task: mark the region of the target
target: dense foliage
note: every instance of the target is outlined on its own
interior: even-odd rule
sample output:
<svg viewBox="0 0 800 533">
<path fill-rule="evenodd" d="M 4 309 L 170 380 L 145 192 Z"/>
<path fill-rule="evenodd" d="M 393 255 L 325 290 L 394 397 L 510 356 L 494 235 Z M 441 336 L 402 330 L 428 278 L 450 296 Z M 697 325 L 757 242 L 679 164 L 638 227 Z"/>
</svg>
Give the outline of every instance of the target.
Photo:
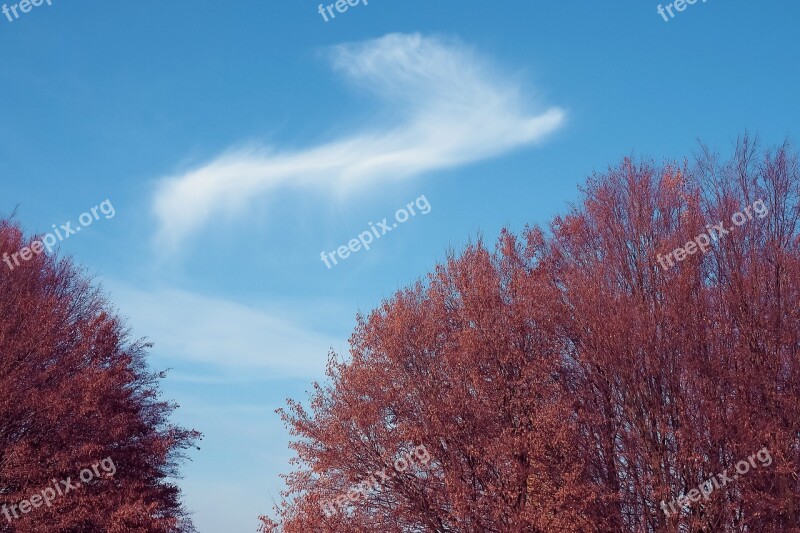
<svg viewBox="0 0 800 533">
<path fill-rule="evenodd" d="M 798 227 L 800 181 L 797 158 L 788 145 L 765 151 L 744 137 L 727 163 L 705 148 L 692 166 L 629 161 L 587 180 L 581 203 L 565 216 L 554 219 L 547 232 L 534 227 L 517 236 L 504 231 L 493 253 L 480 242 L 449 258 L 423 281 L 401 292 L 359 322 L 351 341 L 351 358 L 343 362 L 331 356 L 328 385 L 317 385 L 308 408 L 294 401 L 283 415 L 295 437 L 296 471 L 286 477 L 289 487 L 276 511 L 277 522 L 263 516 L 264 529 L 294 532 L 588 532 L 725 531 L 780 532 L 800 531 L 800 415 L 800 247 Z M 424 445 L 432 459 L 384 482 L 367 497 L 339 506 L 339 513 L 324 513 L 321 504 L 333 500 L 417 445 Z M 676 512 L 666 513 L 662 506 L 723 472 L 733 473 L 736 463 L 765 448 L 772 459 Z M 663 267 L 659 259 L 703 234 L 711 235 L 711 244 Z M 722 220 L 726 233 L 712 234 L 711 227 Z M 735 214 L 749 207 L 747 221 Z"/>
<path fill-rule="evenodd" d="M 176 405 L 159 399 L 158 379 L 164 376 L 148 372 L 144 359 L 148 344 L 127 341 L 123 324 L 109 309 L 98 291 L 66 260 L 59 261 L 41 252 L 12 269 L 0 262 L 0 470 L 0 532 L 112 532 L 116 533 L 195 531 L 181 506 L 179 488 L 167 479 L 176 476 L 183 451 L 199 438 L 199 433 L 171 425 L 167 419 Z M 0 221 L 0 254 L 14 254 L 27 244 L 17 224 Z M 45 505 L 40 494 L 47 496 L 68 480 L 71 490 L 64 485 Z M 92 473 L 91 467 L 104 460 L 106 468 Z"/>
</svg>

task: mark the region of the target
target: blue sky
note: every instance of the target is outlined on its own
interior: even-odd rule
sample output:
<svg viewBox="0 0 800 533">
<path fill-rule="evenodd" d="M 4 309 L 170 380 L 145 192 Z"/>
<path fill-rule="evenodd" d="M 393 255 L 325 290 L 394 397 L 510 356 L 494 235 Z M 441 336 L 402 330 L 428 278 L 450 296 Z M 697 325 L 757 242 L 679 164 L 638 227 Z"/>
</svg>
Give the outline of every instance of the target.
<svg viewBox="0 0 800 533">
<path fill-rule="evenodd" d="M 748 128 L 769 144 L 797 138 L 800 113 L 797 103 L 800 5 L 789 0 L 756 3 L 739 0 L 698 1 L 665 23 L 652 1 L 464 3 L 453 0 L 368 1 L 325 23 L 314 2 L 262 0 L 80 3 L 52 0 L 10 22 L 0 14 L 0 173 L 3 215 L 17 208 L 17 219 L 31 232 L 46 232 L 109 198 L 117 212 L 64 241 L 58 253 L 71 255 L 105 286 L 119 312 L 128 318 L 134 335 L 153 340 L 152 366 L 173 369 L 163 384 L 165 396 L 178 400 L 177 423 L 203 431 L 205 438 L 180 482 L 200 532 L 252 532 L 283 486 L 277 474 L 289 471 L 288 433 L 274 412 L 289 397 L 303 399 L 313 380 L 322 378 L 329 347 L 345 354 L 356 311 L 366 311 L 433 268 L 450 247 L 458 249 L 481 233 L 492 242 L 504 225 L 518 231 L 527 223 L 544 223 L 577 199 L 577 184 L 627 155 L 679 158 L 691 155 L 699 139 L 726 152 L 737 135 Z M 423 194 L 431 207 L 328 270 L 320 252 L 332 251 Z"/>
</svg>

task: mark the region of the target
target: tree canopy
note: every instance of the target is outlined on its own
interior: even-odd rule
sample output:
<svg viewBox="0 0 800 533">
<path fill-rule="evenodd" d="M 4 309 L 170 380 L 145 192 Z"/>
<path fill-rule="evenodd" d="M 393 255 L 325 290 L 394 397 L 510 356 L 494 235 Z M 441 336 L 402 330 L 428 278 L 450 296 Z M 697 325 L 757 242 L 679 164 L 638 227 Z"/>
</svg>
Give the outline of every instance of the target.
<svg viewBox="0 0 800 533">
<path fill-rule="evenodd" d="M 800 243 L 798 229 L 800 183 L 797 156 L 788 143 L 769 150 L 745 136 L 727 161 L 703 146 L 693 162 L 657 164 L 630 158 L 586 180 L 579 203 L 545 227 L 527 227 L 520 236 L 505 230 L 492 250 L 480 240 L 449 256 L 421 281 L 401 291 L 366 316 L 359 315 L 347 360 L 330 355 L 327 383 L 317 384 L 307 406 L 292 400 L 282 414 L 293 435 L 296 458 L 274 518 L 261 517 L 267 532 L 523 532 L 800 531 L 798 468 L 800 449 Z M 335 513 L 324 512 L 326 505 L 421 444 L 431 457 L 374 486 L 364 497 L 339 504 Z M 731 482 L 717 483 L 695 502 L 693 491 L 724 472 Z M 749 472 L 734 476 L 737 463 L 751 457 Z M 771 461 L 754 462 L 758 451 L 766 452 Z"/>
<path fill-rule="evenodd" d="M 100 292 L 68 259 L 59 260 L 45 253 L 38 253 L 11 269 L 0 262 L 0 463 L 0 532 L 19 532 L 110 533 L 195 531 L 181 504 L 179 488 L 169 479 L 176 477 L 183 452 L 201 436 L 197 432 L 176 426 L 167 419 L 176 406 L 159 398 L 158 381 L 164 374 L 149 372 L 145 359 L 148 343 L 129 340 L 124 324 L 112 311 Z M 0 222 L 0 255 L 16 253 L 28 243 L 18 225 L 7 219 Z"/>
</svg>

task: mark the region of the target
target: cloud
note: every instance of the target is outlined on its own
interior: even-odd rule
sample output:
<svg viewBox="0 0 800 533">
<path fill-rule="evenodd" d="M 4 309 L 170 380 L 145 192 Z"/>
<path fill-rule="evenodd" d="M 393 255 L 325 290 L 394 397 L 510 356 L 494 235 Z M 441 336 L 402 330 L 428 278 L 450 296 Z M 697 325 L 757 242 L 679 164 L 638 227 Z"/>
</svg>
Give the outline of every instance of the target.
<svg viewBox="0 0 800 533">
<path fill-rule="evenodd" d="M 375 40 L 333 47 L 329 54 L 333 67 L 357 88 L 371 93 L 384 102 L 395 123 L 374 123 L 360 132 L 298 151 L 279 150 L 257 146 L 229 150 L 208 163 L 184 173 L 159 179 L 153 207 L 159 225 L 155 241 L 164 249 L 173 250 L 217 215 L 230 215 L 242 210 L 253 200 L 279 187 L 327 188 L 342 192 L 383 180 L 400 179 L 485 159 L 540 140 L 563 124 L 564 112 L 555 107 L 530 112 L 532 103 L 514 80 L 493 67 L 491 63 L 457 41 L 406 34 L 391 34 Z"/>
<path fill-rule="evenodd" d="M 319 378 L 327 362 L 328 352 L 332 347 L 344 355 L 349 347 L 345 338 L 337 338 L 320 333 L 295 322 L 279 317 L 274 313 L 234 302 L 170 288 L 145 291 L 114 282 L 105 284 L 131 328 L 133 337 L 146 336 L 154 345 L 153 355 L 166 359 L 171 366 L 191 368 L 196 380 L 203 381 L 204 372 L 211 371 L 212 382 L 226 382 L 231 376 L 240 378 L 244 375 L 254 379 L 300 378 Z"/>
</svg>

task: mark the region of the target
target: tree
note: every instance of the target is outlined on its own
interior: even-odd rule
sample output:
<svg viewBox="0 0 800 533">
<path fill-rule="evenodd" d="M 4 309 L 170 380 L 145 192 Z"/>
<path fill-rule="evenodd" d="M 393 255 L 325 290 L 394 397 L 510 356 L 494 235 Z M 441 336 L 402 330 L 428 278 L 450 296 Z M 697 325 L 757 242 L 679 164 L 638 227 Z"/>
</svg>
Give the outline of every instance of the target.
<svg viewBox="0 0 800 533">
<path fill-rule="evenodd" d="M 799 260 L 798 224 L 800 183 L 797 162 L 788 145 L 762 151 L 746 136 L 727 163 L 704 147 L 694 166 L 628 160 L 586 181 L 581 204 L 551 222 L 548 234 L 535 227 L 526 230 L 521 239 L 504 230 L 493 254 L 480 241 L 438 267 L 426 280 L 395 295 L 367 318 L 359 317 L 348 362 L 330 358 L 327 385 L 316 384 L 308 409 L 293 400 L 282 414 L 296 439 L 292 445 L 298 455 L 275 520 L 263 516 L 264 530 L 300 531 L 481 532 L 800 531 L 797 468 L 800 453 Z M 362 497 L 344 502 L 340 498 L 374 471 L 388 466 L 410 447 L 425 445 L 432 459 L 385 482 Z M 735 464 L 751 457 L 747 472 L 733 479 Z M 338 496 L 337 513 L 324 512 Z M 730 483 L 717 476 L 728 471 Z"/>
<path fill-rule="evenodd" d="M 145 359 L 148 343 L 129 342 L 122 321 L 112 313 L 98 290 L 67 260 L 60 260 L 41 252 L 11 268 L 0 262 L 0 473 L 0 532 L 164 532 L 195 531 L 181 504 L 179 489 L 166 478 L 177 476 L 182 453 L 201 436 L 197 432 L 172 425 L 167 419 L 176 406 L 159 399 L 158 381 L 164 375 L 148 372 Z M 0 255 L 17 253 L 26 243 L 19 227 L 8 220 L 0 222 Z"/>
<path fill-rule="evenodd" d="M 557 263 L 556 274 L 570 318 L 563 333 L 569 340 L 576 369 L 575 399 L 582 429 L 582 455 L 610 499 L 607 513 L 618 518 L 621 531 L 798 531 L 800 520 L 796 512 L 799 421 L 795 415 L 800 397 L 798 342 L 798 175 L 797 160 L 786 145 L 757 159 L 758 151 L 747 136 L 738 144 L 733 160 L 719 165 L 717 156 L 705 150 L 693 169 L 669 165 L 660 169 L 627 161 L 587 184 L 583 209 L 555 222 L 552 251 Z M 761 449 L 767 449 L 775 463 L 756 469 L 682 511 L 665 513 L 660 504 L 687 493 Z M 688 243 L 711 241 L 706 248 L 664 267 L 658 258 Z"/>
</svg>

